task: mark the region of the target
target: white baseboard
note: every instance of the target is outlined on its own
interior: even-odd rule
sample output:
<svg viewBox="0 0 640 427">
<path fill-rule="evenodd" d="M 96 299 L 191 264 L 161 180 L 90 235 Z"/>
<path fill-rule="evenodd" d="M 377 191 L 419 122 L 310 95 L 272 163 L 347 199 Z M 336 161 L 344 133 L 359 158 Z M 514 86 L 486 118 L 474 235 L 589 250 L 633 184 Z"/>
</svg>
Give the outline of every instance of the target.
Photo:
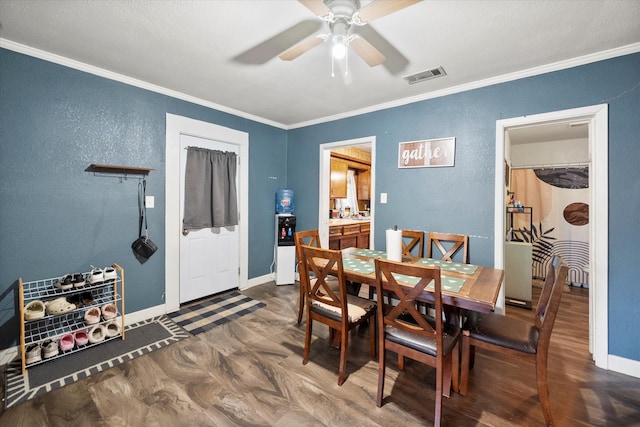
<svg viewBox="0 0 640 427">
<path fill-rule="evenodd" d="M 640 361 L 633 360 L 613 355 L 608 355 L 608 366 L 609 370 L 613 371 L 638 378 L 640 378 Z"/>
</svg>

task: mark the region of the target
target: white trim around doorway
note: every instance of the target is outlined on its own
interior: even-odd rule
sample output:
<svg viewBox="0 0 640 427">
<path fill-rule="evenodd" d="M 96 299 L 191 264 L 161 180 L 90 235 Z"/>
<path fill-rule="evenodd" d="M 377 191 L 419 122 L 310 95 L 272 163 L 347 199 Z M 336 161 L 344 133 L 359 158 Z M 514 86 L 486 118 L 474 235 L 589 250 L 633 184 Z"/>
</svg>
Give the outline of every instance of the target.
<svg viewBox="0 0 640 427">
<path fill-rule="evenodd" d="M 501 120 L 496 121 L 495 196 L 495 215 L 494 260 L 496 268 L 504 269 L 504 226 L 505 188 L 505 132 L 512 128 L 545 124 L 564 121 L 589 121 L 590 182 L 590 219 L 591 225 L 589 242 L 590 248 L 589 328 L 589 344 L 596 366 L 609 370 L 608 339 L 608 161 L 608 104 L 592 106 Z M 504 307 L 504 285 L 500 296 Z"/>
<path fill-rule="evenodd" d="M 182 228 L 180 222 L 180 135 L 182 134 L 234 144 L 239 146 L 240 151 L 239 170 L 239 231 L 240 235 L 239 250 L 239 289 L 245 289 L 248 285 L 248 167 L 249 138 L 247 133 L 214 124 L 166 113 L 165 199 L 165 306 L 167 314 L 180 308 L 179 296 L 180 282 L 180 250 L 179 239 Z"/>
</svg>

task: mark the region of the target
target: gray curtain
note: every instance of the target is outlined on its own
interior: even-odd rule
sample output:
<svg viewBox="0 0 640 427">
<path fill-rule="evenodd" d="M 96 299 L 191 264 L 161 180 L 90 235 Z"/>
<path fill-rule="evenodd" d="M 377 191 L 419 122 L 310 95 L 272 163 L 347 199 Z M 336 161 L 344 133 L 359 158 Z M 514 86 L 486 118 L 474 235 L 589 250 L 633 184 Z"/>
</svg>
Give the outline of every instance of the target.
<svg viewBox="0 0 640 427">
<path fill-rule="evenodd" d="M 212 150 L 196 147 L 189 147 L 187 153 L 185 180 L 184 214 L 183 225 L 184 229 L 196 229 L 237 225 L 238 219 L 236 179 L 237 162 L 235 153 Z"/>
</svg>

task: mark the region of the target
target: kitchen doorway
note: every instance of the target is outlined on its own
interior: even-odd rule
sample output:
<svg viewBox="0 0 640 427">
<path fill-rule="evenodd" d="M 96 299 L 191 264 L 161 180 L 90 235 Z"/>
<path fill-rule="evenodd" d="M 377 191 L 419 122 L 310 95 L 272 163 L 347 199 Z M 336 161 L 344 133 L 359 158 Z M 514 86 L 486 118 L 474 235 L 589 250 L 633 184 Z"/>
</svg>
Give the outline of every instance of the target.
<svg viewBox="0 0 640 427">
<path fill-rule="evenodd" d="M 510 154 L 509 131 L 513 130 L 560 123 L 578 123 L 588 125 L 589 181 L 589 220 L 590 224 L 589 239 L 589 347 L 597 366 L 608 370 L 608 106 L 605 104 L 496 121 L 495 210 L 494 260 L 496 268 L 504 268 L 504 237 L 506 216 L 505 209 L 507 199 L 506 184 L 508 165 Z M 504 285 L 499 298 L 500 311 L 504 311 Z"/>
<path fill-rule="evenodd" d="M 369 240 L 369 248 L 374 248 L 375 223 L 375 170 L 376 148 L 376 136 L 370 136 L 361 138 L 320 144 L 320 161 L 319 168 L 320 172 L 319 183 L 319 196 L 318 229 L 322 247 L 329 248 L 329 222 L 330 200 L 331 162 L 331 152 L 337 150 L 342 150 L 348 148 L 352 148 L 362 150 L 369 152 L 371 161 L 369 190 L 370 197 L 369 208 L 370 229 Z"/>
</svg>

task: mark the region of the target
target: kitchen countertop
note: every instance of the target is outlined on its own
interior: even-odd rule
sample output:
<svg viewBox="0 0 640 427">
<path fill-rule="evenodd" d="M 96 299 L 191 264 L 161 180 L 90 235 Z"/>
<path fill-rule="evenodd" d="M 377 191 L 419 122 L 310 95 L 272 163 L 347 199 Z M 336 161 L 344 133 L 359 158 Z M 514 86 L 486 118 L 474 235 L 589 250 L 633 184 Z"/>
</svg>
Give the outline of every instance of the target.
<svg viewBox="0 0 640 427">
<path fill-rule="evenodd" d="M 370 222 L 370 218 L 363 219 L 347 218 L 338 218 L 334 219 L 329 219 L 329 226 L 340 226 L 357 224 L 368 223 Z"/>
</svg>

